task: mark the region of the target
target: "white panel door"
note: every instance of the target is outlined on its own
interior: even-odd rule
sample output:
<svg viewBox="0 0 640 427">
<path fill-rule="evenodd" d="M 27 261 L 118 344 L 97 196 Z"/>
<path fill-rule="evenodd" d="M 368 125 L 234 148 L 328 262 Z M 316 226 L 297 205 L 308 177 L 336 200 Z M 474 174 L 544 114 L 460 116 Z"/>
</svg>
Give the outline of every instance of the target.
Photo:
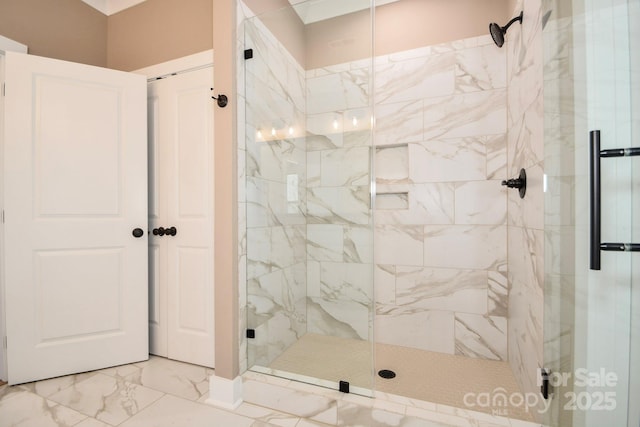
<svg viewBox="0 0 640 427">
<path fill-rule="evenodd" d="M 143 76 L 23 54 L 8 52 L 5 59 L 6 84 L 4 149 L 5 251 L 5 281 L 8 375 L 9 383 L 14 384 L 148 359 L 147 309 L 147 197 L 146 82 Z M 133 236 L 135 228 L 145 231 L 141 237 Z"/>
<path fill-rule="evenodd" d="M 150 283 L 155 315 L 150 318 L 151 344 L 152 352 L 174 359 L 209 367 L 214 367 L 213 199 L 214 178 L 213 169 L 213 102 L 211 94 L 213 72 L 211 67 L 172 76 L 150 83 L 149 87 L 150 125 L 155 135 L 150 139 L 150 145 L 156 154 L 153 176 L 154 182 L 150 207 L 154 213 L 150 218 L 151 227 L 157 234 L 151 236 L 150 268 L 156 278 Z M 166 232 L 175 228 L 175 235 Z"/>
</svg>

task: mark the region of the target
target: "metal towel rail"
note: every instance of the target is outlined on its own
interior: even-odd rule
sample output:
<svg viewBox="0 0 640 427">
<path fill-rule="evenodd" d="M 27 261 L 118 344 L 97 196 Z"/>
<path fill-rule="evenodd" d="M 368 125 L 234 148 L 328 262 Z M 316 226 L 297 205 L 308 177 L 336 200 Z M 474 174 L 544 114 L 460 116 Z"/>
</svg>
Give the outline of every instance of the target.
<svg viewBox="0 0 640 427">
<path fill-rule="evenodd" d="M 601 158 L 640 156 L 640 147 L 600 150 L 600 130 L 594 130 L 590 132 L 590 170 L 591 168 L 590 180 L 590 270 L 601 270 L 601 251 L 635 252 L 640 251 L 640 244 L 636 243 L 601 243 Z"/>
</svg>

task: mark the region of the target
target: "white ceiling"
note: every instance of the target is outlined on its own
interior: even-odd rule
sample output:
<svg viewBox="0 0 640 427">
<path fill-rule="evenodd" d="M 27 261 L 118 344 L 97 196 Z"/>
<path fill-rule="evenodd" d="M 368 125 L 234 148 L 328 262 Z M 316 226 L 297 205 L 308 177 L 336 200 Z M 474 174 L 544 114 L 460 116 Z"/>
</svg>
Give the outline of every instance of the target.
<svg viewBox="0 0 640 427">
<path fill-rule="evenodd" d="M 81 0 L 83 1 L 101 12 L 106 15 L 111 15 L 138 4 L 146 0 Z"/>
<path fill-rule="evenodd" d="M 307 24 L 324 20 L 366 9 L 370 7 L 370 0 L 289 0 L 289 2 L 300 17 L 304 24 Z M 398 1 L 400 0 L 375 0 L 375 5 L 378 6 Z"/>
</svg>

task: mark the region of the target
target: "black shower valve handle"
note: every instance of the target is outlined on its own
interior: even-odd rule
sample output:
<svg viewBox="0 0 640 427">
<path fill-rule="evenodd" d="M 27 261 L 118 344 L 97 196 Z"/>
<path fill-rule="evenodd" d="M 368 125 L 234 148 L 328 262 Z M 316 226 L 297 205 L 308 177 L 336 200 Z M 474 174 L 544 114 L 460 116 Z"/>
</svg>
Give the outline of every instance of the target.
<svg viewBox="0 0 640 427">
<path fill-rule="evenodd" d="M 519 190 L 520 199 L 525 197 L 526 191 L 527 182 L 526 173 L 525 169 L 521 169 L 518 178 L 509 179 L 507 180 L 503 180 L 501 184 L 510 188 L 515 188 Z"/>
<path fill-rule="evenodd" d="M 507 186 L 509 188 L 515 188 L 519 189 L 523 187 L 524 183 L 520 178 L 515 178 L 513 179 L 503 180 L 502 183 L 503 186 Z"/>
</svg>

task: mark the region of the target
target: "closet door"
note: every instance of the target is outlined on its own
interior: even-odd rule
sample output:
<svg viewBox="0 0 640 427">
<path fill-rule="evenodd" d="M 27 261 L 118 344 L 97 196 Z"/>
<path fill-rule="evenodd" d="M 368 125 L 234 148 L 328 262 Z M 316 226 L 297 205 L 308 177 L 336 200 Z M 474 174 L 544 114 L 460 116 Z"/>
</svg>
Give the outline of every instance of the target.
<svg viewBox="0 0 640 427">
<path fill-rule="evenodd" d="M 158 354 L 174 359 L 209 367 L 214 367 L 213 202 L 213 101 L 211 97 L 212 78 L 213 72 L 211 67 L 172 76 L 150 83 L 150 104 L 157 103 L 153 127 L 158 130 L 155 140 L 155 149 L 158 154 L 155 176 L 157 185 L 153 194 L 157 202 L 156 213 L 151 219 L 153 234 L 151 241 L 151 267 L 156 277 L 152 287 L 159 306 L 151 327 L 153 331 L 152 349 L 158 349 Z"/>
<path fill-rule="evenodd" d="M 8 52 L 6 56 L 5 128 L 3 145 L 4 179 L 5 297 L 7 340 L 8 381 L 14 384 L 140 361 L 148 359 L 147 312 L 147 191 L 145 110 L 146 82 L 142 76 L 30 55 Z"/>
</svg>

